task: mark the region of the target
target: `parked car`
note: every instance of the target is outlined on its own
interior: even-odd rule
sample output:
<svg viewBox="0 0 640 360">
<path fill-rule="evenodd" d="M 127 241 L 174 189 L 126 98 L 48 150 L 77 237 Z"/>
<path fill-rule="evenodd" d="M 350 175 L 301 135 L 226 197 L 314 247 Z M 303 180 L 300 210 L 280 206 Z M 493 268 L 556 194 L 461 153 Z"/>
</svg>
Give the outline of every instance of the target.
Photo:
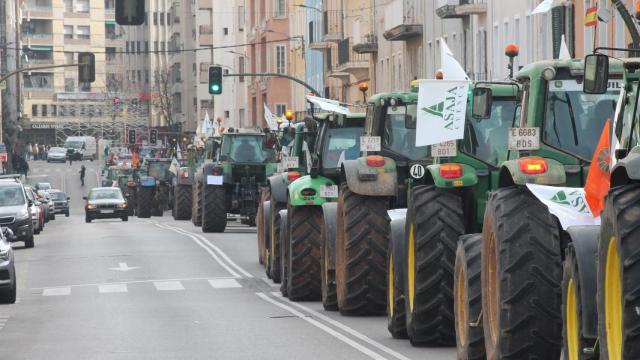
<svg viewBox="0 0 640 360">
<path fill-rule="evenodd" d="M 90 189 L 88 196 L 82 198 L 86 201 L 85 206 L 85 219 L 88 224 L 95 219 L 120 218 L 124 221 L 128 221 L 128 205 L 120 189 L 116 187 L 102 187 Z"/>
<path fill-rule="evenodd" d="M 8 240 L 12 242 L 17 241 L 25 242 L 25 247 L 30 248 L 34 247 L 34 234 L 35 224 L 32 211 L 36 211 L 33 202 L 28 197 L 19 175 L 8 175 L 6 176 L 0 176 L 0 226 L 8 227 L 12 230 L 14 237 Z"/>
<path fill-rule="evenodd" d="M 56 189 L 51 189 L 53 190 L 49 190 L 49 194 L 54 204 L 54 214 L 64 214 L 67 218 L 69 215 L 69 203 L 70 199 L 65 193 L 61 191 Z"/>
<path fill-rule="evenodd" d="M 0 303 L 7 304 L 15 303 L 16 297 L 17 284 L 13 250 L 9 243 L 15 236 L 9 227 L 2 227 L 0 233 Z"/>
<path fill-rule="evenodd" d="M 66 149 L 59 147 L 51 147 L 47 153 L 47 162 L 66 162 L 67 158 L 67 156 Z"/>
<path fill-rule="evenodd" d="M 47 207 L 46 216 L 45 218 L 47 223 L 50 220 L 55 220 L 55 206 L 54 202 L 49 194 L 50 190 L 40 190 L 36 193 L 40 197 L 39 200 L 44 203 Z"/>
<path fill-rule="evenodd" d="M 25 193 L 30 205 L 33 224 L 34 234 L 39 234 L 44 228 L 44 209 L 41 203 L 37 199 L 35 194 L 30 186 L 24 186 Z"/>
</svg>

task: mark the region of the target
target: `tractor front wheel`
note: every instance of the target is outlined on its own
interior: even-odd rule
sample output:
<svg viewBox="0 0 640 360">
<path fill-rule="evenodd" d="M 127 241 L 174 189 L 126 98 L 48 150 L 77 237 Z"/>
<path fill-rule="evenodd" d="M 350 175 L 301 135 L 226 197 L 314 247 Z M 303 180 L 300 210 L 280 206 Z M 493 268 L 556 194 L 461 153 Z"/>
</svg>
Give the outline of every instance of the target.
<svg viewBox="0 0 640 360">
<path fill-rule="evenodd" d="M 221 233 L 225 231 L 227 218 L 226 209 L 226 198 L 224 186 L 203 186 L 202 205 L 202 231 L 206 233 L 211 232 Z"/>
<path fill-rule="evenodd" d="M 322 208 L 319 206 L 289 206 L 288 214 L 289 222 L 289 242 L 287 288 L 287 293 L 290 299 L 294 301 L 313 301 L 321 299 L 320 238 L 322 223 Z"/>
</svg>

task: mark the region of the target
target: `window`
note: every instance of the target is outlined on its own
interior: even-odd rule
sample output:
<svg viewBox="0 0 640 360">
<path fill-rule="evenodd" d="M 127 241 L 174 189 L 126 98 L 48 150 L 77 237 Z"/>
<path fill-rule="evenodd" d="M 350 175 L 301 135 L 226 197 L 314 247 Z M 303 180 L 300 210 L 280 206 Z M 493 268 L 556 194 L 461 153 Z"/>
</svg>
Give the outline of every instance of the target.
<svg viewBox="0 0 640 360">
<path fill-rule="evenodd" d="M 497 79 L 499 75 L 500 67 L 500 62 L 501 56 L 499 42 L 499 28 L 498 24 L 493 24 L 493 32 L 492 47 L 493 51 L 492 62 L 493 63 L 492 70 L 491 79 Z"/>
<path fill-rule="evenodd" d="M 157 26 L 158 24 L 158 14 L 159 13 L 155 12 L 153 14 L 153 24 Z"/>
<path fill-rule="evenodd" d="M 65 52 L 64 54 L 65 60 L 65 64 L 73 64 L 74 62 L 74 53 L 72 52 Z"/>
<path fill-rule="evenodd" d="M 245 116 L 245 110 L 246 109 L 242 108 L 240 109 L 239 110 L 239 115 L 238 119 L 239 123 L 238 123 L 240 127 L 243 127 Z"/>
<path fill-rule="evenodd" d="M 276 104 L 276 116 L 283 116 L 286 111 L 287 105 L 285 104 Z"/>
<path fill-rule="evenodd" d="M 230 112 L 228 111 L 224 111 L 225 117 L 225 119 L 229 119 L 230 115 Z"/>
<path fill-rule="evenodd" d="M 154 41 L 154 45 L 153 49 L 154 51 L 158 51 L 159 49 L 159 45 L 158 41 Z"/>
<path fill-rule="evenodd" d="M 57 105 L 51 105 L 51 114 L 53 117 L 57 116 Z"/>
<path fill-rule="evenodd" d="M 138 82 L 142 82 L 142 72 L 141 70 L 137 70 L 137 80 Z"/>
<path fill-rule="evenodd" d="M 73 39 L 73 26 L 69 25 L 64 25 L 64 38 L 67 39 Z"/>
<path fill-rule="evenodd" d="M 161 46 L 161 51 L 164 52 L 166 48 L 166 43 L 164 42 L 160 42 Z"/>
<path fill-rule="evenodd" d="M 65 78 L 65 92 L 74 92 L 75 90 L 75 80 L 72 78 Z"/>
<path fill-rule="evenodd" d="M 117 38 L 116 28 L 115 24 L 105 24 L 105 38 L 113 40 Z"/>
<path fill-rule="evenodd" d="M 47 111 L 48 109 L 46 104 L 43 104 L 41 107 L 42 113 L 41 111 L 41 116 L 45 117 L 48 116 L 48 111 Z"/>
<path fill-rule="evenodd" d="M 238 9 L 238 21 L 239 31 L 243 31 L 244 30 L 245 16 L 245 10 L 244 6 L 239 6 Z"/>
<path fill-rule="evenodd" d="M 81 13 L 89 13 L 90 6 L 89 5 L 89 0 L 75 0 L 75 8 L 76 12 Z"/>
<path fill-rule="evenodd" d="M 150 42 L 146 41 L 144 43 L 144 49 L 145 53 L 148 53 L 149 51 L 149 43 Z"/>
<path fill-rule="evenodd" d="M 284 0 L 274 0 L 275 4 L 274 5 L 275 10 L 274 13 L 274 17 L 278 18 L 282 18 L 286 16 L 286 1 Z"/>
<path fill-rule="evenodd" d="M 76 30 L 77 38 L 80 39 L 90 39 L 90 27 L 88 26 L 77 26 Z"/>
<path fill-rule="evenodd" d="M 38 105 L 32 105 L 32 117 L 34 117 L 38 116 Z"/>
<path fill-rule="evenodd" d="M 240 56 L 239 59 L 239 72 L 241 73 L 245 73 L 245 58 L 242 56 Z M 244 76 L 240 76 L 239 78 L 239 82 L 244 82 Z"/>
<path fill-rule="evenodd" d="M 160 25 L 163 26 L 164 26 L 165 22 L 164 20 L 165 18 L 165 13 L 161 12 L 159 15 L 160 21 Z"/>
<path fill-rule="evenodd" d="M 224 28 L 223 29 L 223 33 L 224 35 L 228 35 L 228 28 L 226 27 Z"/>
<path fill-rule="evenodd" d="M 149 84 L 149 70 L 145 70 L 144 72 L 145 82 L 147 84 Z"/>
<path fill-rule="evenodd" d="M 285 74 L 286 72 L 286 52 L 285 54 L 286 49 L 284 45 L 276 45 L 275 48 L 275 58 L 276 70 L 275 68 L 276 73 L 281 74 Z"/>
<path fill-rule="evenodd" d="M 209 108 L 209 101 L 207 100 L 201 100 L 200 103 L 200 108 L 201 110 L 205 110 Z"/>
<path fill-rule="evenodd" d="M 64 0 L 64 6 L 65 12 L 69 13 L 73 12 L 73 1 L 71 0 Z"/>
<path fill-rule="evenodd" d="M 85 92 L 90 92 L 91 90 L 91 83 L 87 82 L 81 82 L 80 84 L 79 82 L 79 87 L 80 91 Z"/>
<path fill-rule="evenodd" d="M 139 41 L 137 41 L 137 53 L 140 53 L 141 51 L 141 42 Z"/>
<path fill-rule="evenodd" d="M 166 16 L 166 21 L 168 26 L 172 25 L 171 24 L 171 17 L 170 13 L 167 13 Z"/>
</svg>

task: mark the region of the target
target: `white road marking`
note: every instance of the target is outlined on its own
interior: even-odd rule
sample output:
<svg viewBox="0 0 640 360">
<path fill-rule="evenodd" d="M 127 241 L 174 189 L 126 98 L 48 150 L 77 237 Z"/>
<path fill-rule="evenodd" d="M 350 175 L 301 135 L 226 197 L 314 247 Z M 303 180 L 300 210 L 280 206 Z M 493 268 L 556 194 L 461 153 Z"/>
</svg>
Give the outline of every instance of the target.
<svg viewBox="0 0 640 360">
<path fill-rule="evenodd" d="M 101 293 L 124 293 L 128 291 L 127 289 L 127 285 L 125 284 L 110 284 L 106 285 L 99 285 L 97 290 Z"/>
<path fill-rule="evenodd" d="M 71 291 L 71 287 L 60 287 L 58 288 L 48 288 L 43 290 L 42 295 L 43 296 L 66 296 L 70 295 Z"/>
<path fill-rule="evenodd" d="M 216 254 L 199 240 L 196 236 L 187 232 L 182 232 L 171 227 L 161 224 L 151 222 L 149 223 L 153 224 L 158 227 L 174 231 L 175 232 L 190 237 L 194 242 L 207 251 L 211 257 L 231 275 L 236 278 L 242 277 L 232 269 L 225 263 L 221 260 L 219 256 Z"/>
<path fill-rule="evenodd" d="M 154 282 L 154 285 L 157 291 L 179 291 L 184 290 L 184 288 L 180 281 L 164 281 L 162 282 Z"/>
<path fill-rule="evenodd" d="M 238 288 L 243 287 L 234 279 L 211 279 L 208 281 L 213 288 Z"/>
<path fill-rule="evenodd" d="M 398 359 L 405 360 L 410 360 L 409 358 L 381 344 L 361 333 L 333 319 L 322 314 L 299 303 L 288 301 L 290 300 L 284 298 L 279 292 L 272 292 L 271 294 L 285 302 L 307 312 L 315 317 L 320 319 L 344 331 L 378 349 Z"/>
<path fill-rule="evenodd" d="M 129 267 L 126 262 L 121 262 L 120 264 L 119 262 L 119 267 L 115 268 L 108 268 L 111 270 L 126 272 L 132 270 L 140 269 L 140 267 Z"/>
<path fill-rule="evenodd" d="M 2 314 L 4 315 L 0 315 L 0 330 L 2 330 L 10 318 L 10 315 L 6 314 Z"/>
<path fill-rule="evenodd" d="M 140 280 L 123 281 L 119 282 L 99 283 L 76 284 L 70 285 L 59 286 L 51 287 L 31 288 L 31 290 L 39 290 L 59 288 L 70 287 L 93 287 L 102 285 L 125 284 L 133 284 L 142 283 L 157 282 L 180 281 L 182 282 L 189 281 L 207 280 L 214 279 L 229 279 L 232 277 L 198 277 L 196 278 L 182 278 L 162 279 Z"/>
<path fill-rule="evenodd" d="M 314 319 L 309 317 L 293 308 L 279 301 L 275 300 L 263 293 L 256 293 L 257 296 L 266 301 L 278 307 L 283 309 L 316 327 L 331 335 L 350 346 L 373 359 L 385 359 L 384 356 L 366 347 L 342 334 L 322 323 Z"/>
<path fill-rule="evenodd" d="M 229 258 L 229 256 L 203 236 L 199 234 L 193 233 L 178 227 L 162 224 L 167 228 L 190 236 L 194 236 L 201 240 L 206 246 L 208 246 L 225 260 L 233 267 L 239 272 L 247 278 L 253 278 L 254 276 L 250 273 L 242 268 Z"/>
</svg>

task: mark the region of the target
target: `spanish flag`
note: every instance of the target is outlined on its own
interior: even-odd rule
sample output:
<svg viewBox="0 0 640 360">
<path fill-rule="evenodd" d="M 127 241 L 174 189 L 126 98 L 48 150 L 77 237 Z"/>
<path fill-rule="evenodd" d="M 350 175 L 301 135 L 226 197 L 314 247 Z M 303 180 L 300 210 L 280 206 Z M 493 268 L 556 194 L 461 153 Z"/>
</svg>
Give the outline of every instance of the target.
<svg viewBox="0 0 640 360">
<path fill-rule="evenodd" d="M 610 143 L 610 119 L 608 119 L 605 124 L 599 141 L 591 162 L 585 186 L 586 200 L 594 217 L 599 216 L 604 207 L 604 197 L 609 192 L 610 186 L 610 166 L 611 162 Z"/>
<path fill-rule="evenodd" d="M 592 26 L 596 26 L 598 19 L 597 12 L 597 8 L 598 7 L 594 6 L 593 7 L 587 8 L 585 17 L 584 22 L 585 20 L 585 26 L 588 27 Z"/>
</svg>

